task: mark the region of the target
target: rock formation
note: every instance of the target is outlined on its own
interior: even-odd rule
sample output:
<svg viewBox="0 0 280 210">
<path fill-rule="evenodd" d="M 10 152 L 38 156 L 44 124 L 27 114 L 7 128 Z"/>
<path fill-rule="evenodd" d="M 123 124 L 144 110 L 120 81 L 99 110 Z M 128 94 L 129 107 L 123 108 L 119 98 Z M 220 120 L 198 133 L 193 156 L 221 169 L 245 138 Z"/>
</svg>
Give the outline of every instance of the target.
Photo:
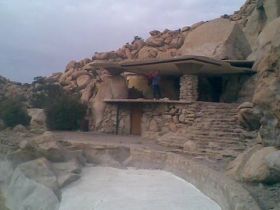
<svg viewBox="0 0 280 210">
<path fill-rule="evenodd" d="M 223 60 L 223 59 L 227 59 L 238 60 L 246 59 L 251 52 L 251 48 L 242 30 L 238 24 L 232 21 L 223 18 L 219 18 L 202 24 L 189 32 L 186 36 L 183 45 L 180 50 L 182 55 L 197 55 L 210 57 Z"/>
<path fill-rule="evenodd" d="M 0 77 L 0 100 L 1 100 L 6 97 L 10 97 L 15 98 L 19 97 L 24 100 L 27 101 L 30 97 L 30 89 L 31 85 L 27 84 L 23 84 L 15 82 L 13 82 L 1 76 Z"/>
<path fill-rule="evenodd" d="M 31 118 L 30 126 L 33 131 L 42 132 L 46 130 L 47 130 L 46 121 L 46 117 L 45 113 L 43 109 L 33 108 L 29 109 L 28 108 L 28 113 Z"/>
<path fill-rule="evenodd" d="M 256 145 L 249 148 L 238 156 L 228 167 L 228 174 L 238 180 L 249 182 L 266 183 L 279 182 L 280 112 L 280 0 L 247 0 L 240 10 L 231 15 L 224 15 L 220 18 L 204 22 L 199 22 L 191 26 L 186 26 L 181 29 L 171 31 L 167 29 L 163 31 L 154 30 L 149 33 L 149 37 L 145 40 L 136 36 L 133 41 L 125 44 L 118 49 L 107 52 L 96 52 L 92 58 L 87 58 L 80 61 L 70 61 L 63 73 L 54 74 L 46 80 L 61 85 L 67 92 L 80 94 L 82 102 L 88 105 L 91 110 L 92 128 L 102 127 L 103 113 L 107 110 L 103 99 L 126 98 L 128 94 L 125 79 L 128 79 L 129 88 L 134 88 L 139 95 L 146 96 L 150 94 L 147 83 L 142 76 L 131 75 L 126 78 L 121 75 L 111 75 L 105 68 L 95 69 L 91 66 L 92 62 L 105 62 L 129 60 L 158 59 L 184 55 L 197 55 L 206 56 L 218 59 L 241 60 L 252 60 L 256 62 L 252 68 L 258 72 L 244 84 L 243 93 L 249 95 L 252 100 L 242 104 L 238 109 L 238 118 L 241 126 L 257 133 Z M 28 143 L 26 147 L 9 156 L 17 165 L 22 164 L 22 160 L 33 161 L 40 157 L 45 159 L 39 159 L 47 166 L 46 160 L 51 162 L 52 167 L 60 171 L 56 173 L 58 187 L 64 186 L 68 179 L 75 179 L 72 175 L 72 169 L 66 170 L 58 162 L 63 161 L 75 168 L 71 158 L 73 154 L 64 151 L 61 146 L 49 141 L 48 133 L 41 137 L 44 141 L 38 140 L 36 144 Z M 12 96 L 23 95 L 28 99 L 30 91 L 29 86 L 16 84 L 0 77 L 0 98 L 8 95 Z M 37 127 L 42 125 L 42 115 L 31 111 L 32 119 L 31 126 Z M 189 141 L 182 145 L 185 151 L 192 151 L 198 149 L 195 141 Z M 168 129 L 172 131 L 177 129 L 176 122 L 184 119 L 179 117 L 174 118 L 174 124 L 168 124 Z M 153 131 L 158 129 L 159 122 L 151 120 L 147 126 Z M 17 175 L 20 179 L 24 179 L 26 174 L 18 169 Z M 37 153 L 29 153 L 27 148 L 36 148 Z M 63 175 L 63 171 L 67 171 L 68 175 Z M 78 161 L 82 159 L 77 153 Z M 15 159 L 19 154 L 21 159 Z M 37 164 L 36 161 L 29 164 Z M 50 187 L 48 193 L 53 190 Z"/>
<path fill-rule="evenodd" d="M 230 164 L 227 172 L 238 180 L 253 182 L 279 182 L 279 171 L 277 159 L 279 151 L 280 141 L 280 129 L 279 124 L 280 116 L 279 112 L 280 78 L 279 74 L 280 70 L 280 44 L 279 40 L 280 34 L 280 16 L 279 11 L 280 6 L 279 1 L 265 1 L 258 1 L 255 8 L 251 7 L 254 1 L 247 1 L 246 7 L 251 8 L 251 15 L 246 18 L 247 22 L 243 29 L 253 48 L 252 54 L 247 58 L 256 62 L 253 68 L 257 71 L 256 80 L 252 102 L 244 104 L 240 108 L 239 114 L 241 124 L 249 129 L 256 129 L 258 133 L 258 139 L 255 141 L 260 144 L 239 155 L 237 159 Z M 244 22 L 244 18 L 239 20 Z"/>
<path fill-rule="evenodd" d="M 0 133 L 0 149 L 0 171 L 1 169 L 0 181 L 3 186 L 2 190 L 5 192 L 6 202 L 7 207 L 12 210 L 23 210 L 25 209 L 36 210 L 40 209 L 45 210 L 58 210 L 61 197 L 61 193 L 60 189 L 65 186 L 80 178 L 81 167 L 84 163 L 84 158 L 82 152 L 78 150 L 72 151 L 69 150 L 59 143 L 57 138 L 52 132 L 46 132 L 41 135 L 33 134 L 27 131 L 14 132 L 14 131 L 5 130 Z"/>
</svg>

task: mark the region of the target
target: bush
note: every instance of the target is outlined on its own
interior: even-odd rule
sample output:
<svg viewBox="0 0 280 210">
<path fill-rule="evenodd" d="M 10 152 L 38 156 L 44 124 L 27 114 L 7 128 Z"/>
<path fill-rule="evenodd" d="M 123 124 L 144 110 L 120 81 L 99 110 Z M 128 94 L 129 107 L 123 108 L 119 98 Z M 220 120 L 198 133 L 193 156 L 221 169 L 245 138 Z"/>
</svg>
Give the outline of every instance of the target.
<svg viewBox="0 0 280 210">
<path fill-rule="evenodd" d="M 18 100 L 14 99 L 4 99 L 0 104 L 0 117 L 4 122 L 7 127 L 13 127 L 19 124 L 26 126 L 30 124 L 31 117 L 28 114 L 26 108 L 25 108 L 23 103 Z"/>
<path fill-rule="evenodd" d="M 79 99 L 75 97 L 67 96 L 69 95 L 65 95 L 60 98 L 58 98 L 54 101 L 53 99 L 52 102 L 53 103 L 49 103 L 46 108 L 47 126 L 50 130 L 76 130 L 80 128 L 80 124 L 86 113 L 86 106 L 80 103 Z"/>
<path fill-rule="evenodd" d="M 33 90 L 33 91 L 31 99 L 31 106 L 34 108 L 43 108 L 47 107 L 50 102 L 51 104 L 53 100 L 54 101 L 64 96 L 65 95 L 64 91 L 61 86 L 54 84 L 48 84 L 40 83 L 36 82 L 38 83 L 33 83 L 38 85 Z"/>
</svg>

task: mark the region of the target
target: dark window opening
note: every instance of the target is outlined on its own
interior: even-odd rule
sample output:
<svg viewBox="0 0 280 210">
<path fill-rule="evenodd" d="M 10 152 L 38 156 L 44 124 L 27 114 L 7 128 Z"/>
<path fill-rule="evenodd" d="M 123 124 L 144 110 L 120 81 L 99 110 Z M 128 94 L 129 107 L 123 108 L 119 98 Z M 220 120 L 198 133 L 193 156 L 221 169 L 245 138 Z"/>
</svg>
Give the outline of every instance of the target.
<svg viewBox="0 0 280 210">
<path fill-rule="evenodd" d="M 198 81 L 198 101 L 215 102 L 232 103 L 237 102 L 239 97 L 239 93 L 244 83 L 249 77 L 245 75 L 228 75 L 224 76 L 199 76 Z"/>
<path fill-rule="evenodd" d="M 176 76 L 161 76 L 160 86 L 162 95 L 163 98 L 167 98 L 171 100 L 179 100 L 180 88 L 180 77 Z"/>
<path fill-rule="evenodd" d="M 198 101 L 218 102 L 220 102 L 221 97 L 223 90 L 223 81 L 222 77 L 199 77 L 198 82 Z"/>
</svg>

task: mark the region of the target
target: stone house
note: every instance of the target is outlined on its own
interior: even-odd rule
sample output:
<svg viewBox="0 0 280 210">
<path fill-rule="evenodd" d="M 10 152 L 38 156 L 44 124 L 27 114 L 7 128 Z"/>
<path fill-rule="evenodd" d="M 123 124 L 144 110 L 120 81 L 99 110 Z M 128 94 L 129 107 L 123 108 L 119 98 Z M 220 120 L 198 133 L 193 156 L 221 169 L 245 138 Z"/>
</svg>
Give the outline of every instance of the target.
<svg viewBox="0 0 280 210">
<path fill-rule="evenodd" d="M 232 105 L 249 100 L 251 94 L 246 94 L 246 82 L 254 72 L 251 68 L 254 63 L 250 61 L 218 60 L 206 57 L 198 56 L 186 56 L 168 59 L 136 61 L 117 63 L 102 63 L 102 67 L 104 67 L 110 72 L 114 74 L 120 74 L 126 72 L 126 75 L 130 89 L 135 89 L 142 93 L 141 99 L 131 95 L 126 99 L 104 99 L 107 105 L 105 110 L 103 122 L 104 121 L 103 132 L 130 135 L 140 135 L 144 137 L 159 137 L 169 132 L 182 133 L 186 132 L 194 122 L 198 114 L 197 109 L 204 104 L 210 104 L 219 106 L 219 104 L 232 104 Z M 159 69 L 162 78 L 160 86 L 163 91 L 163 99 L 157 100 L 151 99 L 149 94 L 144 90 L 147 85 L 147 79 L 142 75 Z M 134 86 L 135 81 L 142 81 L 142 85 Z M 101 66 L 100 62 L 95 66 Z"/>
</svg>

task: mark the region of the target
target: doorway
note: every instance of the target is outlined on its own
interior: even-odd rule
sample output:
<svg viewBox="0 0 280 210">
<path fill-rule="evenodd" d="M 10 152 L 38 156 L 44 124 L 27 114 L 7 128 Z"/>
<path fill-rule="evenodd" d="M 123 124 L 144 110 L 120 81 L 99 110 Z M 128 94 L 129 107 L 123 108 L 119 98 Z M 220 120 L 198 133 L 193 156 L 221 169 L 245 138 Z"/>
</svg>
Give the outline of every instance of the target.
<svg viewBox="0 0 280 210">
<path fill-rule="evenodd" d="M 198 80 L 198 101 L 218 102 L 220 102 L 220 99 L 223 92 L 223 81 L 222 77 L 204 77 L 200 76 Z"/>
<path fill-rule="evenodd" d="M 130 115 L 131 123 L 131 127 L 130 125 L 131 130 L 130 131 L 131 135 L 141 135 L 141 131 L 142 131 L 141 127 L 142 121 L 142 117 L 143 113 L 141 108 L 138 104 L 137 106 L 133 105 L 131 107 L 131 117 Z"/>
</svg>

